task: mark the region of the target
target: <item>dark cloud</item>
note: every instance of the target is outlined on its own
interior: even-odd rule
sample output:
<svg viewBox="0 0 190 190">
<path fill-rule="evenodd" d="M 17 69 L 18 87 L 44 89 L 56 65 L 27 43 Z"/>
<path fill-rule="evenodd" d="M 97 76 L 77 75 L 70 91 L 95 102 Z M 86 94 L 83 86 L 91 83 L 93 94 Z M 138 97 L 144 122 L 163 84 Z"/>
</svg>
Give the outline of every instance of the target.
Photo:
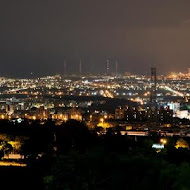
<svg viewBox="0 0 190 190">
<path fill-rule="evenodd" d="M 114 0 L 21 0 L 8 0 L 1 2 L 0 9 L 0 64 L 1 68 L 0 73 L 8 75 L 21 76 L 28 75 L 31 71 L 37 74 L 49 74 L 63 71 L 63 63 L 66 56 L 68 71 L 76 71 L 78 67 L 79 59 L 82 58 L 83 68 L 85 71 L 104 72 L 106 59 L 110 57 L 112 66 L 118 58 L 120 71 L 128 71 L 138 73 L 147 73 L 151 65 L 157 66 L 161 72 L 175 71 L 185 71 L 190 65 L 190 11 L 190 1 L 186 0 Z"/>
</svg>

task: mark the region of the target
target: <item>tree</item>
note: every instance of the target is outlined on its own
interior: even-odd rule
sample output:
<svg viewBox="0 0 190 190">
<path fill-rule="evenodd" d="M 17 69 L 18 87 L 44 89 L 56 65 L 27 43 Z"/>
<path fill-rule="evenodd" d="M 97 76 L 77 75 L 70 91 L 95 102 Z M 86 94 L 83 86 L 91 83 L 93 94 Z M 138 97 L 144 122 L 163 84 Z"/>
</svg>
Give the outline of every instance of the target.
<svg viewBox="0 0 190 190">
<path fill-rule="evenodd" d="M 185 162 L 181 164 L 177 169 L 176 179 L 174 185 L 173 184 L 173 189 L 178 190 L 186 190 L 190 189 L 190 174 L 189 176 L 190 171 L 190 167 L 189 163 Z"/>
<path fill-rule="evenodd" d="M 54 123 L 50 121 L 48 121 L 42 126 L 37 123 L 38 122 L 31 124 L 33 125 L 31 130 L 29 139 L 26 140 L 22 146 L 21 149 L 23 155 L 28 156 L 35 158 L 38 154 L 45 154 L 49 156 L 51 156 L 53 152 L 54 130 Z"/>
<path fill-rule="evenodd" d="M 62 126 L 57 128 L 56 135 L 56 139 L 57 147 L 59 152 L 67 152 L 71 150 L 72 148 L 77 150 L 84 151 L 86 150 L 90 143 L 91 135 L 90 131 L 89 131 L 87 126 L 82 122 L 75 120 L 69 120 Z"/>
</svg>

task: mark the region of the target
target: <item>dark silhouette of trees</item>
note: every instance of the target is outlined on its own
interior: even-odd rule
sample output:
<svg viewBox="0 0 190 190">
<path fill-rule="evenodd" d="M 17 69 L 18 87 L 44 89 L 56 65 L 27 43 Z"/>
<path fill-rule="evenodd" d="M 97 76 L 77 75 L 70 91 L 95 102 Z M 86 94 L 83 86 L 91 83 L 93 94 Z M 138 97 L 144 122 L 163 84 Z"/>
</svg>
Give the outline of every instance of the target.
<svg viewBox="0 0 190 190">
<path fill-rule="evenodd" d="M 22 147 L 22 154 L 26 156 L 37 157 L 38 154 L 45 154 L 50 156 L 53 154 L 54 138 L 54 134 L 55 126 L 54 122 L 50 121 L 47 121 L 44 125 L 40 125 L 39 122 L 36 122 L 32 123 L 32 125 L 30 129 L 29 138 L 30 139 L 26 140 Z"/>
<path fill-rule="evenodd" d="M 57 127 L 56 134 L 56 142 L 58 150 L 59 153 L 63 152 L 67 152 L 73 149 L 81 151 L 85 151 L 89 146 L 91 142 L 91 136 L 92 138 L 90 131 L 89 131 L 87 126 L 82 122 L 75 120 L 69 120 L 61 126 Z"/>
<path fill-rule="evenodd" d="M 106 135 L 97 135 L 97 132 L 103 132 L 103 128 L 97 128 L 93 131 L 89 131 L 88 127 L 82 122 L 74 120 L 69 120 L 65 123 L 59 126 L 55 124 L 51 119 L 43 123 L 40 121 L 24 121 L 20 123 L 0 120 L 1 145 L 6 144 L 0 153 L 0 157 L 3 157 L 4 152 L 8 153 L 13 150 L 9 143 L 19 137 L 25 136 L 21 150 L 23 155 L 32 159 L 28 160 L 29 166 L 37 171 L 39 177 L 44 176 L 44 182 L 47 188 L 55 190 L 60 189 L 82 189 L 98 190 L 103 189 L 108 190 L 122 189 L 173 190 L 190 189 L 189 177 L 190 169 L 190 150 L 179 144 L 186 145 L 190 143 L 189 138 L 184 138 L 185 141 L 180 141 L 178 137 L 168 137 L 164 150 L 158 151 L 152 148 L 152 143 L 160 143 L 160 137 L 156 134 L 146 137 L 137 137 L 121 135 L 120 131 L 125 129 L 118 127 L 107 129 Z M 175 146 L 177 141 L 179 145 L 177 150 Z"/>
<path fill-rule="evenodd" d="M 127 152 L 128 150 L 128 143 L 127 136 L 122 136 L 119 129 L 118 128 L 115 132 L 112 128 L 108 128 L 107 132 L 104 138 L 103 146 L 104 146 L 106 151 L 111 152 Z"/>
<path fill-rule="evenodd" d="M 106 190 L 125 189 L 131 189 L 166 190 L 173 190 L 190 189 L 190 182 L 189 178 L 190 167 L 188 163 L 186 162 L 178 165 L 172 164 L 156 156 L 131 154 L 116 153 L 108 154 L 100 149 L 97 152 L 97 149 L 92 149 L 86 154 L 82 154 L 77 152 L 73 152 L 65 156 L 59 156 L 54 163 L 51 171 L 47 177 L 46 175 L 46 184 L 49 189 L 55 189 L 53 190 L 62 189 L 85 189 L 98 190 L 102 189 Z"/>
</svg>

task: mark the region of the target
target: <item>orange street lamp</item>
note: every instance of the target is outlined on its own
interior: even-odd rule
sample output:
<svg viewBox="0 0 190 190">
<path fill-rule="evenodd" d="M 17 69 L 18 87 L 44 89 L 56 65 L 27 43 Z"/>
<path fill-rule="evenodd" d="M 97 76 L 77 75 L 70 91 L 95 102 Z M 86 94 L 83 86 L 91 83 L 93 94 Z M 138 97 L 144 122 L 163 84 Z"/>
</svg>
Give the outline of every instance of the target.
<svg viewBox="0 0 190 190">
<path fill-rule="evenodd" d="M 167 139 L 160 139 L 161 144 L 166 144 L 167 143 Z"/>
</svg>

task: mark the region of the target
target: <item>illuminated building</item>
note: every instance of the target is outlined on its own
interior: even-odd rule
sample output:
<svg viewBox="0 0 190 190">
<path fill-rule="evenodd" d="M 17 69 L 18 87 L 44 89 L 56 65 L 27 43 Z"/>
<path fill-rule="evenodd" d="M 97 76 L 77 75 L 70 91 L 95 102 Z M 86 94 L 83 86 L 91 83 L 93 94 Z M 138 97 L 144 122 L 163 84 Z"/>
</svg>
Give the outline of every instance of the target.
<svg viewBox="0 0 190 190">
<path fill-rule="evenodd" d="M 52 117 L 53 120 L 59 120 L 66 121 L 70 118 L 69 117 L 67 113 L 59 113 L 57 114 L 53 114 Z"/>
<path fill-rule="evenodd" d="M 12 104 L 7 104 L 6 107 L 6 111 L 8 115 L 10 115 L 14 113 L 14 108 Z"/>
<path fill-rule="evenodd" d="M 116 108 L 115 113 L 115 119 L 125 119 L 125 108 L 123 108 L 119 107 L 121 108 Z"/>
<path fill-rule="evenodd" d="M 174 102 L 176 103 L 168 103 L 169 108 L 172 110 L 173 110 L 174 114 L 179 111 L 180 111 L 180 103 Z"/>
<path fill-rule="evenodd" d="M 176 117 L 180 118 L 181 119 L 185 119 L 183 118 L 187 119 L 190 119 L 190 115 L 188 111 L 189 110 L 180 110 L 182 111 L 177 111 L 176 113 Z"/>
<path fill-rule="evenodd" d="M 69 113 L 69 118 L 71 119 L 73 119 L 77 120 L 82 121 L 82 115 L 81 111 L 74 108 L 70 109 L 68 113 Z"/>
<path fill-rule="evenodd" d="M 45 106 L 41 106 L 37 109 L 36 114 L 36 119 L 43 119 L 41 120 L 45 119 L 48 119 L 49 118 L 49 114 L 48 110 L 43 107 Z"/>
</svg>

